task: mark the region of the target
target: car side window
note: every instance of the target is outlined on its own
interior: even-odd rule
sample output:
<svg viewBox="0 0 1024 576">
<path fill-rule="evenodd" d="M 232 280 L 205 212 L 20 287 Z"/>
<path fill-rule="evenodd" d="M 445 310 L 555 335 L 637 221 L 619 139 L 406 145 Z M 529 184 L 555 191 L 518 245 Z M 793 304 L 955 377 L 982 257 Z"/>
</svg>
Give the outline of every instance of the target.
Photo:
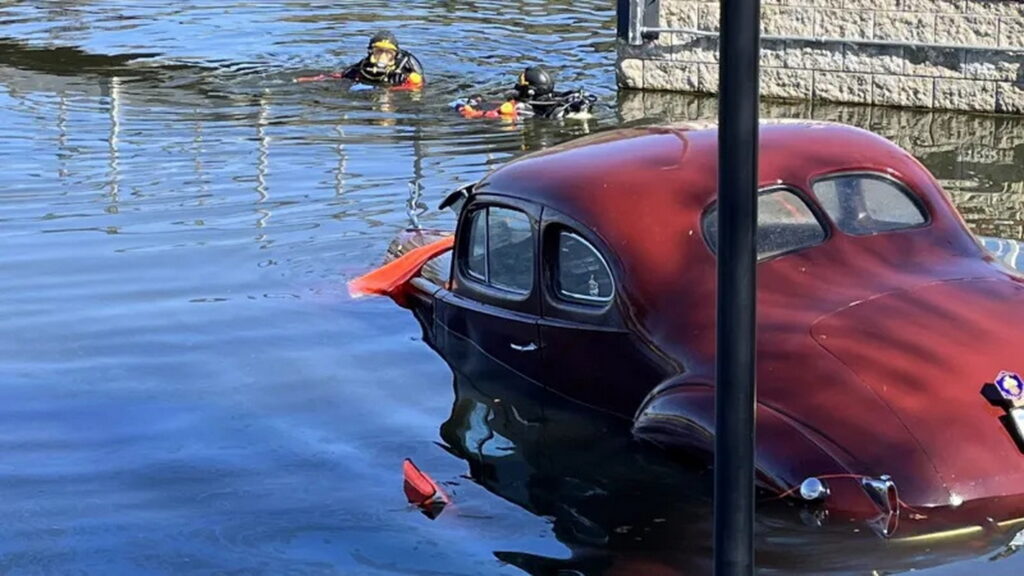
<svg viewBox="0 0 1024 576">
<path fill-rule="evenodd" d="M 534 285 L 534 247 L 532 222 L 527 214 L 514 209 L 492 206 L 477 210 L 469 216 L 469 241 L 464 268 L 467 275 L 480 282 L 499 289 L 520 294 L 528 294 Z"/>
<path fill-rule="evenodd" d="M 570 301 L 588 303 L 602 303 L 611 301 L 614 293 L 614 285 L 610 270 L 605 260 L 595 247 L 576 234 L 565 230 L 559 230 L 555 265 L 555 292 L 561 298 Z"/>
<path fill-rule="evenodd" d="M 469 275 L 479 280 L 486 281 L 487 275 L 486 263 L 487 209 L 474 212 L 470 216 L 469 228 L 470 240 L 466 263 L 466 270 Z"/>
<path fill-rule="evenodd" d="M 902 185 L 882 175 L 862 174 L 846 174 L 820 180 L 814 183 L 813 190 L 824 210 L 841 230 L 852 235 L 870 235 L 918 227 L 928 223 L 928 218 L 922 207 Z"/>
<path fill-rule="evenodd" d="M 792 191 L 785 189 L 775 189 L 759 194 L 758 201 L 757 255 L 760 260 L 812 246 L 822 243 L 827 237 L 826 231 L 803 199 Z M 705 238 L 713 252 L 717 253 L 718 229 L 718 210 L 716 205 L 704 215 L 703 225 Z"/>
</svg>

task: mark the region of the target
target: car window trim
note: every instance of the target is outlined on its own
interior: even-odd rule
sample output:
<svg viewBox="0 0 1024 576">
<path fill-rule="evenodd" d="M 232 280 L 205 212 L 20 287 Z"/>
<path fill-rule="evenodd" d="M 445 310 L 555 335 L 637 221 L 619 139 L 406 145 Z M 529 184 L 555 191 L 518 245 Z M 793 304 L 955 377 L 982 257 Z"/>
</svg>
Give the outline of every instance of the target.
<svg viewBox="0 0 1024 576">
<path fill-rule="evenodd" d="M 468 216 L 470 219 L 469 250 L 471 253 L 473 246 L 473 233 L 477 224 L 474 220 L 480 212 L 484 213 L 483 220 L 484 228 L 483 277 L 482 277 L 470 268 L 468 254 L 463 265 L 463 270 L 466 276 L 472 279 L 477 280 L 484 284 L 489 284 L 489 206 L 485 206 L 472 210 Z"/>
</svg>

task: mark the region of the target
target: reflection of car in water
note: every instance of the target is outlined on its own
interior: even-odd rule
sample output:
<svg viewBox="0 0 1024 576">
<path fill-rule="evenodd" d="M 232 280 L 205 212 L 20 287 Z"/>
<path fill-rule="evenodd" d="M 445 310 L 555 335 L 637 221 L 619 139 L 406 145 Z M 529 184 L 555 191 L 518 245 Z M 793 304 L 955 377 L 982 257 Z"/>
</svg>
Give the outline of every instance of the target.
<svg viewBox="0 0 1024 576">
<path fill-rule="evenodd" d="M 449 419 L 440 426 L 445 448 L 467 462 L 469 477 L 492 493 L 550 521 L 555 536 L 572 551 L 568 558 L 553 558 L 511 550 L 497 551 L 495 556 L 534 575 L 591 574 L 711 574 L 712 474 L 707 466 L 682 463 L 632 436 L 628 422 L 615 416 L 597 413 L 535 386 L 479 353 L 471 351 L 463 360 L 467 375 L 456 370 L 454 386 L 455 399 Z M 881 543 L 869 533 L 852 534 L 847 526 L 821 528 L 814 513 L 798 514 L 788 502 L 771 498 L 761 501 L 756 530 L 759 568 L 788 574 L 865 573 L 920 569 L 978 557 L 996 559 L 1015 553 L 1019 544 L 1008 545 L 1010 534 L 968 534 L 960 538 L 905 540 L 897 538 Z"/>
<path fill-rule="evenodd" d="M 1023 370 L 1024 285 L 979 246 L 936 181 L 913 157 L 884 139 L 858 129 L 822 123 L 772 123 L 762 127 L 758 235 L 758 476 L 760 488 L 833 520 L 865 520 L 882 535 L 906 537 L 953 529 L 1008 531 L 1024 516 L 1024 399 L 1005 398 L 993 383 L 1001 372 Z M 480 352 L 546 389 L 633 422 L 633 433 L 693 462 L 710 454 L 713 436 L 717 131 L 708 127 L 624 129 L 584 138 L 513 162 L 448 199 L 460 208 L 454 247 L 447 269 L 432 261 L 395 295 L 422 319 L 432 344 L 456 368 Z"/>
</svg>

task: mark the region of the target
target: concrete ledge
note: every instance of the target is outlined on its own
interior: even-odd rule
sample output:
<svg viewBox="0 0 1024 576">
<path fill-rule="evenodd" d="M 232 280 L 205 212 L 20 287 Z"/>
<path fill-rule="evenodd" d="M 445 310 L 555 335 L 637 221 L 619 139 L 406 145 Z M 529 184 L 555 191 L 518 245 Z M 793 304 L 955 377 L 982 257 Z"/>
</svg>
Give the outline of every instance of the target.
<svg viewBox="0 0 1024 576">
<path fill-rule="evenodd" d="M 1021 93 L 1024 88 L 1024 0 L 764 0 L 762 29 L 773 36 L 846 38 L 851 42 L 831 42 L 796 40 L 764 40 L 762 55 L 762 93 L 769 98 L 821 100 L 1015 114 L 1021 114 Z M 718 63 L 718 38 L 664 32 L 658 42 L 637 46 L 619 45 L 618 84 L 628 88 L 710 93 L 717 92 L 717 71 L 706 65 Z M 660 26 L 717 31 L 720 5 L 716 0 L 661 0 Z M 954 49 L 926 45 L 935 43 L 963 45 Z M 884 45 L 857 44 L 859 40 L 896 43 Z"/>
</svg>

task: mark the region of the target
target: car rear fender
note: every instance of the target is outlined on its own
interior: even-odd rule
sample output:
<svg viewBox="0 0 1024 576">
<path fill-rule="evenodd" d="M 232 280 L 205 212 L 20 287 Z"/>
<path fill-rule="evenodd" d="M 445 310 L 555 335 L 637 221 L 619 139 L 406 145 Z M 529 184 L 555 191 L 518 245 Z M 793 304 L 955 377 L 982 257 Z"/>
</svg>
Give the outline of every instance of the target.
<svg viewBox="0 0 1024 576">
<path fill-rule="evenodd" d="M 793 490 L 809 477 L 836 478 L 827 482 L 831 491 L 826 507 L 848 518 L 870 518 L 879 512 L 869 501 L 852 471 L 832 454 L 841 453 L 827 441 L 776 410 L 759 403 L 756 408 L 756 471 L 759 485 L 767 491 L 783 495 L 798 497 Z M 655 443 L 675 455 L 691 458 L 714 459 L 714 388 L 706 379 L 677 377 L 658 386 L 646 399 L 634 419 L 633 433 L 638 438 Z"/>
</svg>

